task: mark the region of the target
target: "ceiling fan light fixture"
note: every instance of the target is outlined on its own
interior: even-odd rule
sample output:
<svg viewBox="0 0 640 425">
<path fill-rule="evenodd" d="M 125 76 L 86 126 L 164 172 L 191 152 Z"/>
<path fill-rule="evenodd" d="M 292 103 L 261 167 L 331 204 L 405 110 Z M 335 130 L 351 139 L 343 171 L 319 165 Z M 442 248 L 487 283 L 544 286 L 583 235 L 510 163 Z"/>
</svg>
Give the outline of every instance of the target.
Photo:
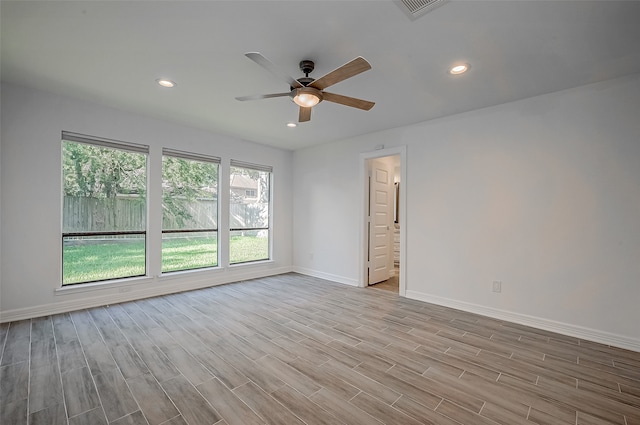
<svg viewBox="0 0 640 425">
<path fill-rule="evenodd" d="M 167 88 L 172 88 L 176 86 L 177 84 L 173 81 L 168 79 L 161 78 L 156 80 L 156 82 L 161 86 Z"/>
<path fill-rule="evenodd" d="M 460 64 L 456 64 L 449 68 L 449 74 L 454 75 L 459 75 L 464 73 L 468 71 L 470 67 L 470 65 L 466 63 L 462 63 Z"/>
<path fill-rule="evenodd" d="M 301 107 L 312 107 L 316 105 L 322 101 L 322 95 L 321 91 L 312 87 L 300 87 L 292 90 L 290 96 L 294 103 Z"/>
</svg>

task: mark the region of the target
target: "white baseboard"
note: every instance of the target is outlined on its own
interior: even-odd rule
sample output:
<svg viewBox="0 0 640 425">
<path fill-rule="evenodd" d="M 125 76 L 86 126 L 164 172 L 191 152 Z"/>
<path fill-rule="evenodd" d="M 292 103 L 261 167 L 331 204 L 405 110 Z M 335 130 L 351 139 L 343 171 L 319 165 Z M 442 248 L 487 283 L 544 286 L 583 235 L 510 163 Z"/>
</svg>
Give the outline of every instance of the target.
<svg viewBox="0 0 640 425">
<path fill-rule="evenodd" d="M 359 283 L 357 279 L 354 279 L 328 273 L 306 268 L 294 266 L 293 269 L 294 272 L 318 278 L 328 280 L 335 282 L 358 287 Z"/>
<path fill-rule="evenodd" d="M 44 305 L 4 311 L 0 312 L 0 323 L 22 320 L 107 305 L 181 292 L 258 278 L 292 272 L 291 266 L 268 269 L 244 270 L 240 272 L 236 270 L 231 274 L 206 275 L 200 278 L 186 277 L 171 277 L 155 281 L 152 286 L 139 289 L 134 285 L 130 286 L 131 290 L 124 293 L 113 293 L 57 302 Z M 106 287 L 102 289 L 108 290 L 110 288 Z"/>
<path fill-rule="evenodd" d="M 547 319 L 484 306 L 423 293 L 416 291 L 406 290 L 406 297 L 417 300 L 461 310 L 468 312 L 516 323 L 565 335 L 634 351 L 640 352 L 640 340 L 621 335 L 611 333 Z"/>
</svg>

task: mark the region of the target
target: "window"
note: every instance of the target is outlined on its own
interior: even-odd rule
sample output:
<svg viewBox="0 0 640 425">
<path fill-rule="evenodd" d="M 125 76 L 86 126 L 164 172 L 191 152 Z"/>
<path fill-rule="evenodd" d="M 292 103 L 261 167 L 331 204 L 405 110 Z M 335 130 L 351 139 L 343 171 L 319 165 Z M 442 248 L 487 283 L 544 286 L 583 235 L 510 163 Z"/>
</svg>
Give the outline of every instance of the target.
<svg viewBox="0 0 640 425">
<path fill-rule="evenodd" d="M 147 159 L 148 147 L 62 132 L 63 205 L 62 246 L 62 284 L 66 285 L 146 275 L 146 211 Z"/>
<path fill-rule="evenodd" d="M 219 184 L 220 158 L 168 149 L 162 149 L 162 180 L 148 182 L 149 146 L 140 145 L 63 132 L 62 139 L 63 216 L 62 233 L 62 286 L 142 276 L 147 276 L 147 218 L 149 213 L 147 202 L 148 185 L 162 190 L 162 209 L 161 246 L 150 251 L 162 255 L 158 262 L 162 273 L 218 267 L 220 261 L 218 224 L 219 212 Z M 271 186 L 272 168 L 232 160 L 230 166 L 229 227 L 229 264 L 238 264 L 271 259 Z"/>
<path fill-rule="evenodd" d="M 218 266 L 218 180 L 219 158 L 207 157 L 163 149 L 162 185 L 163 191 L 162 204 L 163 216 L 162 239 L 162 273 Z"/>
<path fill-rule="evenodd" d="M 230 264 L 235 264 L 270 259 L 271 197 L 270 198 L 271 167 L 244 163 L 232 160 L 230 172 L 230 244 L 229 248 Z"/>
</svg>

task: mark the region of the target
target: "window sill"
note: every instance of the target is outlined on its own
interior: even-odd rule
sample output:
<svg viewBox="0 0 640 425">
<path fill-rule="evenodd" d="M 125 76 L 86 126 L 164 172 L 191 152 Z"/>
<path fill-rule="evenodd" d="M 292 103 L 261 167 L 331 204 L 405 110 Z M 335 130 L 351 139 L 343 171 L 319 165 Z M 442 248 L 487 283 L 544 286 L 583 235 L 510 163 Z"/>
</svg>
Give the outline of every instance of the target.
<svg viewBox="0 0 640 425">
<path fill-rule="evenodd" d="M 274 263 L 274 260 L 270 259 L 266 259 L 268 260 L 261 260 L 246 262 L 231 264 L 227 267 L 231 268 L 244 267 L 254 265 L 262 265 L 272 263 Z"/>
<path fill-rule="evenodd" d="M 135 284 L 151 282 L 153 278 L 146 276 L 140 276 L 142 277 L 128 278 L 99 282 L 79 284 L 75 284 L 54 289 L 54 295 L 58 296 L 63 295 L 68 295 L 77 293 L 88 292 L 103 289 L 107 289 L 125 287 L 131 286 Z"/>
<path fill-rule="evenodd" d="M 157 278 L 161 281 L 165 281 L 183 278 L 186 276 L 194 275 L 200 275 L 204 274 L 215 273 L 223 269 L 219 266 L 214 266 L 216 267 L 201 268 L 189 270 L 185 270 L 170 272 L 161 273 Z"/>
<path fill-rule="evenodd" d="M 60 296 L 116 288 L 124 288 L 143 283 L 149 283 L 154 281 L 163 282 L 184 278 L 186 276 L 197 275 L 216 274 L 221 272 L 226 269 L 248 268 L 252 266 L 256 267 L 274 263 L 273 259 L 233 264 L 226 267 L 220 267 L 220 266 L 203 269 L 197 269 L 164 273 L 157 276 L 157 280 L 150 276 L 145 276 L 89 283 L 69 285 L 54 289 L 54 296 Z M 121 289 L 121 292 L 129 292 Z"/>
</svg>

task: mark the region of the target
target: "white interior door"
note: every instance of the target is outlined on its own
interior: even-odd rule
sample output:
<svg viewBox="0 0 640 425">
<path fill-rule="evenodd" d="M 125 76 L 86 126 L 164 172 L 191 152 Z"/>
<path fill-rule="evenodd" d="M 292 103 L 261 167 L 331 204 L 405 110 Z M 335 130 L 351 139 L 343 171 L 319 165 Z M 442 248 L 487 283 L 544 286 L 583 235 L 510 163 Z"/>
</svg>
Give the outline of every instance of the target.
<svg viewBox="0 0 640 425">
<path fill-rule="evenodd" d="M 393 170 L 389 162 L 382 159 L 373 159 L 369 161 L 370 166 L 369 191 L 369 231 L 368 284 L 371 285 L 388 279 L 390 270 L 391 234 L 393 198 Z"/>
</svg>

